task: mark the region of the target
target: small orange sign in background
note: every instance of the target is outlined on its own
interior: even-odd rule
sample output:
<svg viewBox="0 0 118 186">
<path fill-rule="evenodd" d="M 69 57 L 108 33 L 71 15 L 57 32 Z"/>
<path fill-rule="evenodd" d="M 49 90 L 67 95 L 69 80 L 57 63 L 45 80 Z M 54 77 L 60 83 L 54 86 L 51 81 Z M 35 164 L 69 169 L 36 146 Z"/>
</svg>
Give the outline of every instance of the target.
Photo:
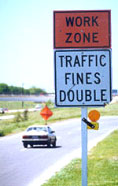
<svg viewBox="0 0 118 186">
<path fill-rule="evenodd" d="M 54 48 L 103 48 L 110 48 L 111 46 L 111 21 L 111 17 L 110 10 L 95 10 L 97 11 L 91 10 L 93 11 L 54 11 Z"/>
<path fill-rule="evenodd" d="M 53 112 L 46 106 L 41 110 L 40 114 L 43 118 L 45 120 L 49 120 L 47 119 L 53 115 Z"/>
<path fill-rule="evenodd" d="M 93 122 L 95 122 L 99 120 L 100 116 L 100 115 L 99 111 L 95 110 L 91 110 L 88 115 L 89 119 Z"/>
</svg>

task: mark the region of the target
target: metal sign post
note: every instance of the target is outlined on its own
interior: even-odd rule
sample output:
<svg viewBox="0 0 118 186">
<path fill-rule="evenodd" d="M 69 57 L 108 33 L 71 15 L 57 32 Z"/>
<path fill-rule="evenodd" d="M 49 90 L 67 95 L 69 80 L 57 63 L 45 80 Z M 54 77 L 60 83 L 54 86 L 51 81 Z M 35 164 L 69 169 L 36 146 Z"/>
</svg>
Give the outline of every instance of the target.
<svg viewBox="0 0 118 186">
<path fill-rule="evenodd" d="M 83 122 L 85 121 L 82 121 L 83 118 L 87 118 L 87 107 L 81 107 L 81 137 L 82 143 L 81 141 L 82 147 L 82 186 L 87 186 L 87 125 Z"/>
</svg>

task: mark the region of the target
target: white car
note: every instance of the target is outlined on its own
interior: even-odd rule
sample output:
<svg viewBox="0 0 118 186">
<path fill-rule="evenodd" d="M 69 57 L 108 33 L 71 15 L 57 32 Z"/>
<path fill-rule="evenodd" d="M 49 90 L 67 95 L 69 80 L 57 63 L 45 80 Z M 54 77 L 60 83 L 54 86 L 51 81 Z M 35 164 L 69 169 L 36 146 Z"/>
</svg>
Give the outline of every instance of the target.
<svg viewBox="0 0 118 186">
<path fill-rule="evenodd" d="M 5 112 L 4 108 L 0 108 L 0 113 L 2 114 L 6 113 Z"/>
<path fill-rule="evenodd" d="M 46 125 L 47 126 L 41 125 L 32 125 L 34 126 L 29 126 L 24 133 L 22 137 L 23 146 L 26 148 L 27 148 L 29 144 L 32 148 L 34 144 L 35 145 L 47 145 L 49 148 L 52 144 L 53 147 L 56 147 L 56 137 L 54 133 L 56 132 L 54 131 L 50 128 L 50 127 Z"/>
<path fill-rule="evenodd" d="M 41 104 L 37 104 L 35 107 L 34 111 L 40 111 L 42 109 L 42 105 Z"/>
</svg>

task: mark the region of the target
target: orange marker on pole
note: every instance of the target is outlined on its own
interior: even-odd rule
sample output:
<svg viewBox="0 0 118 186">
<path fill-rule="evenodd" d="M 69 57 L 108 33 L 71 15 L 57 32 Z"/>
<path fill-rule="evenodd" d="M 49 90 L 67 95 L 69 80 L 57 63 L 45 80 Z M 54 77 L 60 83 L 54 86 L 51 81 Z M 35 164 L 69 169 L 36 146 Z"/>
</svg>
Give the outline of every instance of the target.
<svg viewBox="0 0 118 186">
<path fill-rule="evenodd" d="M 100 112 L 96 110 L 91 110 L 88 115 L 89 119 L 93 122 L 97 122 L 95 121 L 99 120 L 100 116 Z"/>
<path fill-rule="evenodd" d="M 100 116 L 100 112 L 96 110 L 91 110 L 88 115 L 88 116 L 91 121 L 91 125 L 92 123 L 95 127 L 94 126 L 93 130 L 98 130 L 99 128 L 99 123 L 95 122 L 99 120 Z M 87 126 L 88 129 L 93 129 L 91 127 Z"/>
</svg>

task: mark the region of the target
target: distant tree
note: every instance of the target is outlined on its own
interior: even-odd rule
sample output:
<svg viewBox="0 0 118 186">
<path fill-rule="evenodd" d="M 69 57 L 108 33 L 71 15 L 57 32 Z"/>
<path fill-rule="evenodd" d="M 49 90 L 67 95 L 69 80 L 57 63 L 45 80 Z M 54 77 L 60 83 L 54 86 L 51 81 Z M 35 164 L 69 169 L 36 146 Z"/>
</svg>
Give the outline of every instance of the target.
<svg viewBox="0 0 118 186">
<path fill-rule="evenodd" d="M 29 94 L 34 95 L 38 95 L 43 93 L 44 94 L 47 92 L 43 90 L 44 89 L 34 87 L 27 89 L 26 89 L 22 87 L 12 86 L 8 86 L 8 85 L 4 83 L 0 83 L 0 94 L 15 94 L 16 95 L 21 94 L 25 95 Z"/>
<path fill-rule="evenodd" d="M 22 94 L 22 87 L 10 86 L 10 87 L 11 92 L 10 90 L 11 94 Z"/>
<path fill-rule="evenodd" d="M 23 92 L 25 95 L 29 95 L 30 93 L 29 89 L 24 89 Z"/>
<path fill-rule="evenodd" d="M 47 92 L 42 89 L 34 87 L 33 87 L 29 89 L 31 95 L 32 94 L 37 94 L 35 95 L 45 93 Z"/>
<path fill-rule="evenodd" d="M 7 84 L 3 83 L 1 83 L 0 86 L 0 94 L 9 94 L 10 92 L 9 86 Z"/>
</svg>

